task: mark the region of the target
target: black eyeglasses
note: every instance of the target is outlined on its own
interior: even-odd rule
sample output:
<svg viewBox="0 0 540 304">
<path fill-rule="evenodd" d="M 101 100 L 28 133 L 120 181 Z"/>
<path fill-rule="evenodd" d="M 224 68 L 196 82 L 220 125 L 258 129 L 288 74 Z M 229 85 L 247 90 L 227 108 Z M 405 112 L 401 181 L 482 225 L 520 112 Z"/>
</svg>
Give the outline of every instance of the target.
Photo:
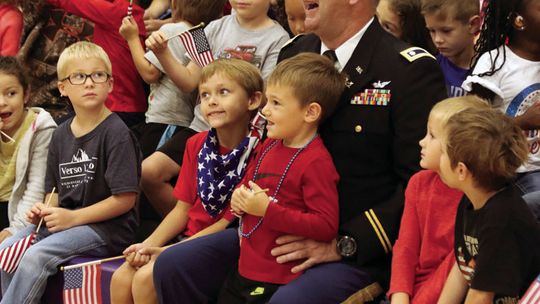
<svg viewBox="0 0 540 304">
<path fill-rule="evenodd" d="M 80 73 L 73 73 L 71 74 L 67 77 L 60 80 L 63 81 L 67 80 L 73 85 L 81 85 L 85 83 L 88 77 L 90 77 L 92 81 L 96 84 L 106 83 L 105 82 L 112 76 L 107 73 L 102 71 L 98 71 L 90 74 Z"/>
</svg>

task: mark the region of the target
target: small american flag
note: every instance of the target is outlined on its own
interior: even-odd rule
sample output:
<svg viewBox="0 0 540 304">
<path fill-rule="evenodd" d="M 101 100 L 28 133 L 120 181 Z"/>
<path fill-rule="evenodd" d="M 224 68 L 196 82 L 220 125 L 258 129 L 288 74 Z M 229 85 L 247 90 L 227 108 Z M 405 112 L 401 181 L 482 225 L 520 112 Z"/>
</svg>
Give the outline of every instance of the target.
<svg viewBox="0 0 540 304">
<path fill-rule="evenodd" d="M 535 304 L 540 303 L 540 274 L 534 281 L 531 285 L 527 291 L 523 296 L 519 302 L 521 304 Z"/>
<path fill-rule="evenodd" d="M 64 270 L 64 280 L 63 303 L 66 304 L 98 304 L 102 303 L 101 294 L 101 264 L 91 264 L 83 266 Z"/>
<path fill-rule="evenodd" d="M 202 25 L 199 25 L 184 32 L 179 36 L 184 47 L 186 51 L 189 55 L 191 59 L 195 62 L 201 67 L 203 67 L 214 61 L 214 58 L 207 39 Z"/>
<path fill-rule="evenodd" d="M 26 251 L 34 242 L 36 237 L 36 233 L 32 232 L 31 234 L 22 239 L 21 239 L 10 246 L 1 250 L 0 253 L 0 269 L 8 273 L 13 273 L 16 269 L 23 256 Z"/>
</svg>

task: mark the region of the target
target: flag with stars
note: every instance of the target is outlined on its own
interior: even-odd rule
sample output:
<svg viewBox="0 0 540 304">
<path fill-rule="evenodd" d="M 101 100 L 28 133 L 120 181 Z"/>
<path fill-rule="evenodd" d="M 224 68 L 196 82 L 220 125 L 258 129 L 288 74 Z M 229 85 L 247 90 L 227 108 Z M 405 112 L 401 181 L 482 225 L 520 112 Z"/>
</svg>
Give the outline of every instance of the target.
<svg viewBox="0 0 540 304">
<path fill-rule="evenodd" d="M 23 256 L 26 251 L 34 242 L 36 237 L 36 233 L 32 232 L 31 234 L 22 239 L 21 239 L 10 246 L 1 250 L 0 253 L 0 269 L 8 273 L 13 273 L 18 266 Z"/>
<path fill-rule="evenodd" d="M 102 304 L 101 293 L 101 264 L 91 264 L 80 267 L 68 269 L 65 269 L 64 274 L 64 279 L 63 302 L 65 304 Z"/>
<path fill-rule="evenodd" d="M 197 193 L 201 200 L 204 208 L 210 216 L 215 217 L 220 214 L 227 206 L 235 186 L 239 183 L 243 176 L 252 152 L 262 136 L 264 128 L 261 128 L 263 120 L 258 114 L 253 121 L 250 134 L 234 149 L 226 154 L 219 154 L 219 144 L 215 128 L 211 129 L 208 133 L 206 140 L 198 155 L 197 180 Z"/>
<path fill-rule="evenodd" d="M 191 59 L 201 67 L 203 67 L 214 61 L 214 58 L 204 31 L 202 23 L 201 24 L 186 31 L 179 35 L 181 41 L 186 51 L 189 55 Z"/>
</svg>

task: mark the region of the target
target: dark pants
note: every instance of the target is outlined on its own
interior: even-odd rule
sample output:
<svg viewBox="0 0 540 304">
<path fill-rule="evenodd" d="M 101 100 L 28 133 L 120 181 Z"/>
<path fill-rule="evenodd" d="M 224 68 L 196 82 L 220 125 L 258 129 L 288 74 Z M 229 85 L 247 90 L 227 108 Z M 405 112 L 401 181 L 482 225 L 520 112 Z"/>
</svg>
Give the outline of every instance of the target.
<svg viewBox="0 0 540 304">
<path fill-rule="evenodd" d="M 281 285 L 255 281 L 246 278 L 240 275 L 237 270 L 233 270 L 227 278 L 218 296 L 217 304 L 266 304 Z"/>
<path fill-rule="evenodd" d="M 236 229 L 227 229 L 225 231 L 179 244 L 164 251 L 155 262 L 154 271 L 154 282 L 160 303 L 206 303 L 215 301 L 228 273 L 236 267 L 239 254 L 239 241 Z M 286 285 L 280 287 L 271 298 L 270 303 L 339 303 L 345 300 L 358 291 L 373 282 L 367 273 L 344 263 L 328 263 L 316 266 L 308 270 L 300 277 Z"/>
</svg>

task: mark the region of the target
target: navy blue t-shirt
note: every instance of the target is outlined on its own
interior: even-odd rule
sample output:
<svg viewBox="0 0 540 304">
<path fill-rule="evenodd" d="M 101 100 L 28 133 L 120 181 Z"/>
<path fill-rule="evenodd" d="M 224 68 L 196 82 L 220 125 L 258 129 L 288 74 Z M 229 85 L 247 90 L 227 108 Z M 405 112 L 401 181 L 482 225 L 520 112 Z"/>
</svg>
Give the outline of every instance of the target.
<svg viewBox="0 0 540 304">
<path fill-rule="evenodd" d="M 463 82 L 470 73 L 470 70 L 459 67 L 454 64 L 444 56 L 439 53 L 436 58 L 443 72 L 448 93 L 448 97 L 457 97 L 466 95 L 466 92 L 461 86 Z"/>
<path fill-rule="evenodd" d="M 80 137 L 75 137 L 71 130 L 72 117 L 57 128 L 52 137 L 48 155 L 45 189 L 49 194 L 55 186 L 59 196 L 59 205 L 64 208 L 73 210 L 89 206 L 116 194 L 132 192 L 138 193 L 141 168 L 141 153 L 137 141 L 125 124 L 116 114 L 112 113 L 90 132 Z M 127 213 L 103 222 L 89 224 L 108 245 L 110 250 L 118 253 L 133 242 L 137 223 L 136 209 L 132 208 Z"/>
</svg>

